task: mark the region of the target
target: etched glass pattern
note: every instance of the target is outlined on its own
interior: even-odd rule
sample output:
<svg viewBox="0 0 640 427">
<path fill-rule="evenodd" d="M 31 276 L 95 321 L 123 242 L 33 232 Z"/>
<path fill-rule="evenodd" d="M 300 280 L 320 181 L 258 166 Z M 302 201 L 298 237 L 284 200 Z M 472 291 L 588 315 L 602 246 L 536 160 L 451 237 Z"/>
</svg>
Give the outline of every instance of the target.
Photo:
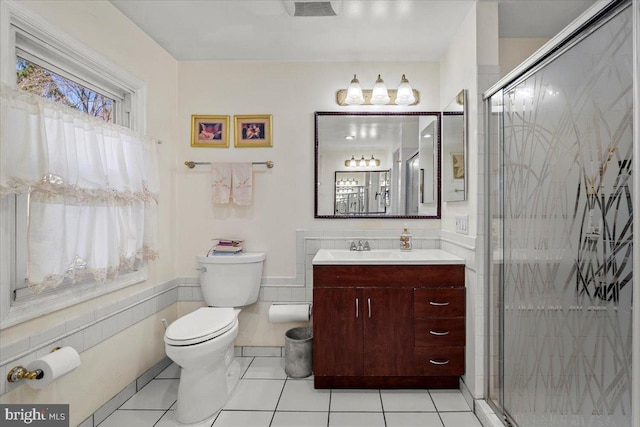
<svg viewBox="0 0 640 427">
<path fill-rule="evenodd" d="M 632 260 L 632 182 L 631 178 L 633 93 L 631 8 L 627 8 L 550 62 L 505 90 L 503 97 L 502 206 L 504 319 L 504 410 L 521 427 L 546 426 L 631 426 Z"/>
</svg>

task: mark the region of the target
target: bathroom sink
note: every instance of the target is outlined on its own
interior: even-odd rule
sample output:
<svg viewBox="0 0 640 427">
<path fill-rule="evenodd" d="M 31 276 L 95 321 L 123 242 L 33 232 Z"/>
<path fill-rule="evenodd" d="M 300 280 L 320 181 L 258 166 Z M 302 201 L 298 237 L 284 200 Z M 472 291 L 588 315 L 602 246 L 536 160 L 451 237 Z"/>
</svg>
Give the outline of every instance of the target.
<svg viewBox="0 0 640 427">
<path fill-rule="evenodd" d="M 312 261 L 312 265 L 394 265 L 425 265 L 448 264 L 465 264 L 463 259 L 439 249 L 416 249 L 409 251 L 401 251 L 398 249 L 382 249 L 367 251 L 351 251 L 347 249 L 320 249 L 317 253 Z"/>
</svg>

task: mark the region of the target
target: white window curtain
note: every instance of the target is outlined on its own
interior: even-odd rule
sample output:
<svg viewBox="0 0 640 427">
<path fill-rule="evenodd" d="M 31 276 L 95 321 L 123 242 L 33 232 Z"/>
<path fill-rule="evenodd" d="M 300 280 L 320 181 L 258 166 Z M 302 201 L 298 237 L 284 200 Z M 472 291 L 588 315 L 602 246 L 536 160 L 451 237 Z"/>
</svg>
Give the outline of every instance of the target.
<svg viewBox="0 0 640 427">
<path fill-rule="evenodd" d="M 0 198 L 12 194 L 29 194 L 27 271 L 29 286 L 36 291 L 57 286 L 65 281 L 76 282 L 87 279 L 106 281 L 138 268 L 147 260 L 156 258 L 157 206 L 159 192 L 156 143 L 125 128 L 107 123 L 83 113 L 20 90 L 1 86 L 0 146 Z"/>
</svg>

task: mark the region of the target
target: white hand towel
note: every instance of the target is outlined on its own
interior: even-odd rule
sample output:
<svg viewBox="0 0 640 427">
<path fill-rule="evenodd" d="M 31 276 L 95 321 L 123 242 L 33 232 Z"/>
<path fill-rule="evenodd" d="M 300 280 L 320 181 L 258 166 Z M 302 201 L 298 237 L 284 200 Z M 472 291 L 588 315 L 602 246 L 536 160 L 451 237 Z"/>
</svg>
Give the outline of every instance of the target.
<svg viewBox="0 0 640 427">
<path fill-rule="evenodd" d="M 227 163 L 212 163 L 212 201 L 216 204 L 225 204 L 229 203 L 231 188 L 232 177 L 231 170 L 231 164 Z"/>
<path fill-rule="evenodd" d="M 252 200 L 252 163 L 249 162 L 245 163 L 234 163 L 231 165 L 232 173 L 232 195 L 234 203 L 238 205 L 250 205 Z"/>
</svg>

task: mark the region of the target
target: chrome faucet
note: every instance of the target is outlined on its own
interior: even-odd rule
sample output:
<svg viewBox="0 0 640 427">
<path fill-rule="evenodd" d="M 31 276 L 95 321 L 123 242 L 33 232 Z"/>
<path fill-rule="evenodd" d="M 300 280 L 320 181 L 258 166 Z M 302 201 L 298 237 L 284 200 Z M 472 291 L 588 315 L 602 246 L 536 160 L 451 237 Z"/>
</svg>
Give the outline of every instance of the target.
<svg viewBox="0 0 640 427">
<path fill-rule="evenodd" d="M 353 241 L 351 242 L 350 247 L 350 251 L 369 251 L 371 250 L 370 245 L 368 241 L 365 241 L 359 240 L 357 244 Z"/>
</svg>

